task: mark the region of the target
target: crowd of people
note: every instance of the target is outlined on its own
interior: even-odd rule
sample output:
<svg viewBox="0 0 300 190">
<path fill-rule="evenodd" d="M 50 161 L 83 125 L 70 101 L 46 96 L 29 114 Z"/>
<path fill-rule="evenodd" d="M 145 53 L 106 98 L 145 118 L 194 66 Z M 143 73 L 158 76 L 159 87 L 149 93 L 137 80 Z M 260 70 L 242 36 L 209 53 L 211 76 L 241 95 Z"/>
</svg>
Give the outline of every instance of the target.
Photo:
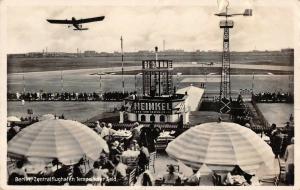
<svg viewBox="0 0 300 190">
<path fill-rule="evenodd" d="M 20 100 L 27 101 L 120 101 L 127 97 L 131 94 L 133 94 L 134 93 L 124 92 L 110 92 L 98 93 L 94 92 L 90 93 L 86 92 L 54 92 L 56 93 L 50 92 L 40 92 L 14 93 L 8 92 L 7 95 L 7 100 L 10 101 L 16 101 Z"/>
<path fill-rule="evenodd" d="M 50 181 L 42 181 L 34 183 L 25 181 L 15 181 L 16 177 L 30 177 L 24 166 L 25 160 L 20 160 L 16 161 L 14 169 L 9 172 L 8 184 L 17 185 L 72 185 L 121 186 L 132 185 L 132 183 L 139 186 L 151 186 L 156 184 L 149 167 L 150 161 L 150 154 L 156 151 L 155 145 L 161 131 L 159 127 L 155 127 L 153 123 L 148 126 L 144 126 L 134 122 L 131 129 L 131 136 L 119 138 L 116 134 L 119 132 L 114 130 L 112 124 L 96 121 L 92 127 L 94 131 L 106 141 L 109 147 L 109 152 L 102 152 L 98 159 L 92 162 L 83 157 L 76 164 L 70 165 L 65 165 L 57 159 L 46 165 L 42 170 L 35 174 L 36 177 L 44 178 L 53 177 L 58 178 L 73 179 L 75 180 L 63 181 L 56 180 Z M 276 158 L 280 158 L 286 161 L 286 176 L 285 180 L 286 184 L 290 185 L 294 184 L 294 135 L 289 133 L 285 134 L 274 123 L 271 127 L 271 132 L 266 135 L 270 136 L 270 144 Z M 193 174 L 187 178 L 183 178 L 177 173 L 175 165 L 168 165 L 168 171 L 162 178 L 161 185 L 169 185 L 176 186 L 183 185 L 196 186 L 200 184 L 201 175 L 198 170 L 193 170 Z M 246 173 L 242 172 L 237 168 L 228 174 L 226 180 L 226 185 L 236 185 L 237 181 L 246 184 L 251 184 L 251 177 Z M 126 151 L 138 151 L 139 153 L 133 165 L 125 162 L 122 155 Z M 130 173 L 135 170 L 133 181 L 129 181 L 132 177 Z M 284 128 L 291 128 L 289 121 Z"/>
<path fill-rule="evenodd" d="M 291 93 L 285 92 L 287 93 L 280 92 L 274 93 L 276 92 L 270 93 L 272 92 L 261 92 L 263 93 L 254 94 L 252 95 L 252 99 L 257 102 L 259 103 L 260 102 L 264 103 L 267 102 L 276 103 L 280 102 L 293 103 L 294 99 L 294 97 Z"/>
<path fill-rule="evenodd" d="M 283 133 L 283 130 L 277 127 L 276 124 L 272 124 L 271 127 L 271 131 L 269 135 L 270 137 L 270 144 L 272 148 L 275 158 L 282 158 L 285 162 L 285 168 L 286 176 L 285 183 L 289 185 L 293 185 L 294 183 L 294 136 L 293 131 L 289 130 L 291 127 L 289 122 L 287 122 L 285 128 L 286 133 Z"/>
<path fill-rule="evenodd" d="M 65 165 L 55 159 L 50 163 L 46 165 L 42 171 L 39 172 L 34 176 L 42 178 L 53 177 L 58 178 L 75 179 L 63 182 L 54 180 L 39 182 L 38 185 L 44 184 L 53 185 L 63 185 L 67 184 L 72 185 L 95 185 L 120 186 L 129 185 L 129 174 L 134 168 L 136 171 L 133 182 L 139 185 L 154 185 L 153 177 L 150 175 L 149 168 L 150 153 L 155 151 L 155 141 L 159 135 L 160 130 L 152 125 L 146 128 L 136 122 L 131 130 L 132 136 L 121 139 L 114 137 L 117 131 L 112 128 L 112 124 L 96 121 L 93 130 L 106 141 L 109 147 L 109 152 L 102 151 L 97 160 L 93 162 L 92 166 L 89 170 L 83 169 L 90 165 L 90 161 L 85 158 L 80 159 L 79 162 L 73 165 Z M 15 185 L 26 185 L 26 181 L 15 181 L 16 177 L 29 177 L 24 168 L 25 160 L 17 160 L 15 169 L 10 172 L 8 183 Z M 134 165 L 127 165 L 122 158 L 122 153 L 129 150 L 134 151 L 140 151 Z"/>
</svg>

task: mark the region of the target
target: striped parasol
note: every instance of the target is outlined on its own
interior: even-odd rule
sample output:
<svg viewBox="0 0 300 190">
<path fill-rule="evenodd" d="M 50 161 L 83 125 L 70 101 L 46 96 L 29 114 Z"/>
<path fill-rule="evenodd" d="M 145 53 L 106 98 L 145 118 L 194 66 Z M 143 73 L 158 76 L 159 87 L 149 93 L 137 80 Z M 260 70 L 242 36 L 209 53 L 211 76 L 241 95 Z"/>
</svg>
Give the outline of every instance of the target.
<svg viewBox="0 0 300 190">
<path fill-rule="evenodd" d="M 234 123 L 224 122 L 217 123 L 218 122 L 206 123 L 193 127 L 185 132 L 169 143 L 166 150 L 169 156 L 181 161 L 188 166 L 193 168 L 198 169 L 205 163 L 212 171 L 231 171 L 235 165 L 239 165 L 244 171 L 255 171 L 263 164 L 269 165 L 268 163 L 273 164 L 274 155 L 269 145 L 264 142 L 257 134 L 247 128 Z"/>
<path fill-rule="evenodd" d="M 8 144 L 8 155 L 11 157 L 19 157 L 26 158 L 30 161 L 48 162 L 55 158 L 59 159 L 59 161 L 67 165 L 73 164 L 78 162 L 80 158 L 85 157 L 94 160 L 98 159 L 100 154 L 102 151 L 109 152 L 108 147 L 106 141 L 105 141 L 91 129 L 84 125 L 78 122 L 69 120 L 53 119 L 55 120 L 46 120 L 35 123 L 25 128 L 14 137 Z"/>
</svg>

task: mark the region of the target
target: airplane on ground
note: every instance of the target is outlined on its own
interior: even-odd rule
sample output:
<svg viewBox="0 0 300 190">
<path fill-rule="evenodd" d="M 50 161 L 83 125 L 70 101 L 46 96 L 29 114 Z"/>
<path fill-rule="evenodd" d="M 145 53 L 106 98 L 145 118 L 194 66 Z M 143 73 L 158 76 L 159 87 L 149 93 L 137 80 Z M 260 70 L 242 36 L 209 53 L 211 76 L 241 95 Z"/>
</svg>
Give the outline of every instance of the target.
<svg viewBox="0 0 300 190">
<path fill-rule="evenodd" d="M 88 30 L 88 28 L 83 28 L 82 25 L 83 23 L 87 23 L 101 21 L 105 18 L 105 16 L 101 16 L 99 17 L 88 18 L 82 19 L 78 19 L 78 20 L 74 17 L 73 16 L 71 20 L 64 19 L 66 20 L 61 20 L 47 19 L 48 22 L 52 24 L 67 24 L 69 28 L 70 27 L 72 26 L 75 27 L 73 30 L 77 30 L 79 31 L 84 30 Z"/>
</svg>

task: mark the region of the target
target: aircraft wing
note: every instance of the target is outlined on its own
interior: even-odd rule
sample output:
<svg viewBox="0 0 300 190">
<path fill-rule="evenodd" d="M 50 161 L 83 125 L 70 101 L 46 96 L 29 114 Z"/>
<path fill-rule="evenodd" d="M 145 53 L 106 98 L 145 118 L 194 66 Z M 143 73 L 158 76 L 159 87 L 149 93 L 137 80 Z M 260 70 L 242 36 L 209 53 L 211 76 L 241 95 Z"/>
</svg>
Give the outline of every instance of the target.
<svg viewBox="0 0 300 190">
<path fill-rule="evenodd" d="M 97 17 L 82 19 L 76 20 L 76 24 L 87 23 L 92 22 L 101 21 L 106 17 L 104 16 L 100 16 L 102 17 Z"/>
<path fill-rule="evenodd" d="M 73 24 L 73 21 L 71 20 L 59 20 L 47 19 L 48 22 L 54 24 Z"/>
</svg>

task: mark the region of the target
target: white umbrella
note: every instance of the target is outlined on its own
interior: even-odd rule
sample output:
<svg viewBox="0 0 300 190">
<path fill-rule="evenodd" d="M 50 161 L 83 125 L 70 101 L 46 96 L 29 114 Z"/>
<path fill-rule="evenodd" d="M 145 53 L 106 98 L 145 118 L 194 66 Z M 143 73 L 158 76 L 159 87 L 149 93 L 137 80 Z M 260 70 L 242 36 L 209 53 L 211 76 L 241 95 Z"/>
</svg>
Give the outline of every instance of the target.
<svg viewBox="0 0 300 190">
<path fill-rule="evenodd" d="M 42 115 L 39 119 L 39 121 L 48 120 L 55 119 L 55 116 L 52 114 L 46 114 Z"/>
<path fill-rule="evenodd" d="M 10 122 L 17 122 L 22 121 L 20 119 L 15 116 L 9 116 L 8 118 L 7 116 L 7 121 Z"/>
<path fill-rule="evenodd" d="M 44 162 L 48 162 L 55 158 L 59 159 L 59 161 L 65 164 L 73 164 L 78 162 L 80 158 L 85 156 L 90 159 L 94 160 L 98 159 L 100 154 L 102 151 L 109 152 L 108 147 L 106 141 L 105 141 L 91 129 L 84 125 L 76 121 L 55 119 L 56 120 L 46 120 L 35 123 L 25 128 L 14 137 L 8 144 L 8 155 L 12 157 L 24 157 L 35 161 Z"/>
<path fill-rule="evenodd" d="M 274 155 L 269 145 L 267 144 L 251 130 L 247 128 L 234 123 L 224 122 L 217 123 L 218 122 L 206 123 L 193 127 L 185 132 L 169 143 L 166 150 L 169 156 L 181 161 L 185 164 L 193 168 L 198 169 L 205 163 L 210 169 L 214 171 L 218 170 L 223 171 L 231 171 L 235 165 L 239 165 L 244 171 L 253 171 L 258 169 L 263 164 L 273 163 Z"/>
</svg>

